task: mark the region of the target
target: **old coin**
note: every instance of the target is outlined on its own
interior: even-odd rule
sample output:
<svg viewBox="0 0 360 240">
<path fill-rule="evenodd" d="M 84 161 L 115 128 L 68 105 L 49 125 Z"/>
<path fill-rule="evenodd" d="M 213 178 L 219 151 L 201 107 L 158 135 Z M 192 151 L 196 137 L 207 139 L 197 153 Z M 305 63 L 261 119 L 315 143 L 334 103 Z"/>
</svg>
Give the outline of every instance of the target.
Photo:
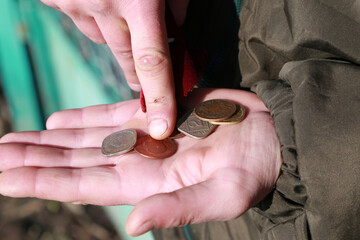
<svg viewBox="0 0 360 240">
<path fill-rule="evenodd" d="M 196 105 L 195 112 L 196 116 L 202 120 L 207 121 L 220 121 L 226 119 L 230 117 L 235 113 L 236 109 L 236 105 L 233 103 L 229 101 L 221 99 L 213 99 L 200 103 L 197 107 Z"/>
<path fill-rule="evenodd" d="M 160 159 L 166 158 L 171 156 L 176 152 L 177 148 L 176 144 L 173 140 L 168 138 L 163 140 L 159 140 L 153 139 L 149 134 L 138 139 L 137 143 L 135 147 L 135 151 L 141 155 L 147 158 Z"/>
<path fill-rule="evenodd" d="M 177 126 L 178 130 L 186 135 L 196 139 L 202 139 L 208 136 L 216 127 L 216 125 L 214 125 L 207 121 L 204 121 L 200 119 L 195 115 L 194 110 L 191 110 L 181 118 L 177 124 Z"/>
<path fill-rule="evenodd" d="M 169 137 L 171 139 L 177 139 L 181 138 L 185 136 L 185 134 L 181 132 L 176 128 L 175 128 L 172 133 Z"/>
<path fill-rule="evenodd" d="M 102 147 L 102 153 L 107 156 L 112 156 L 125 153 L 130 151 L 131 150 L 132 150 L 136 143 L 137 139 L 137 135 L 136 130 L 132 129 L 127 129 L 117 132 L 113 133 L 108 136 L 103 140 Z"/>
<path fill-rule="evenodd" d="M 240 105 L 236 105 L 237 108 L 235 113 L 229 118 L 224 120 L 218 121 L 210 121 L 210 123 L 217 125 L 228 125 L 240 123 L 244 118 L 246 113 L 246 109 L 242 106 Z"/>
<path fill-rule="evenodd" d="M 181 132 L 176 128 L 178 127 L 175 127 L 172 133 L 169 137 L 171 139 L 177 139 L 181 138 L 185 136 L 185 134 Z M 177 115 L 176 122 L 178 123 L 179 121 L 187 112 L 182 106 L 178 105 L 177 106 Z"/>
</svg>

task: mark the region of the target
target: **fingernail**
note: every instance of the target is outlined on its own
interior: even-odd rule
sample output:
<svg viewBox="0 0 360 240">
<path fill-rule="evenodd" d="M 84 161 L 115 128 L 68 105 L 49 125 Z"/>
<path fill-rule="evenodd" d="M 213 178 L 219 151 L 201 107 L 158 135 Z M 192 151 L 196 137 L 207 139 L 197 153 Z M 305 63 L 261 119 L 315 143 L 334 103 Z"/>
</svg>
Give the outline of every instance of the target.
<svg viewBox="0 0 360 240">
<path fill-rule="evenodd" d="M 131 233 L 133 234 L 131 235 L 137 236 L 145 233 L 149 231 L 154 228 L 154 223 L 151 221 L 144 223 Z"/>
<path fill-rule="evenodd" d="M 166 131 L 168 127 L 167 121 L 166 121 L 163 119 L 154 119 L 156 120 L 152 120 L 149 125 L 149 131 L 151 136 L 155 137 L 159 137 L 163 135 Z"/>
</svg>

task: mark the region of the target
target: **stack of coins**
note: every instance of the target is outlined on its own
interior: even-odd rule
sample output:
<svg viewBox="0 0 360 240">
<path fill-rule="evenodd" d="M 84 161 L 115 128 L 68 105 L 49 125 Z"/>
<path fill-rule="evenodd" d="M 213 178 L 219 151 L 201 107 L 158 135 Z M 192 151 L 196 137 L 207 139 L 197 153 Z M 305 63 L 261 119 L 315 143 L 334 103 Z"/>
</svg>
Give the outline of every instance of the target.
<svg viewBox="0 0 360 240">
<path fill-rule="evenodd" d="M 181 132 L 190 137 L 197 139 L 202 139 L 206 137 L 214 131 L 217 125 L 227 125 L 240 123 L 244 119 L 246 112 L 245 108 L 241 105 L 237 105 L 229 101 L 221 99 L 213 99 L 201 103 L 193 109 L 186 114 L 177 124 L 177 129 Z"/>
<path fill-rule="evenodd" d="M 157 140 L 152 138 L 148 135 L 141 137 L 137 140 L 137 134 L 136 130 L 132 129 L 126 129 L 121 131 L 117 132 L 111 134 L 105 138 L 102 144 L 102 152 L 104 155 L 109 157 L 117 155 L 126 153 L 134 149 L 138 153 L 143 156 L 149 158 L 157 159 L 161 159 L 166 158 L 173 155 L 177 151 L 177 146 L 173 139 L 168 138 L 163 140 Z"/>
<path fill-rule="evenodd" d="M 237 105 L 229 101 L 221 99 L 213 99 L 201 103 L 178 120 L 176 128 L 169 138 L 162 140 L 156 140 L 147 135 L 137 139 L 137 134 L 135 129 L 128 129 L 117 132 L 110 135 L 105 138 L 102 145 L 102 153 L 106 156 L 113 156 L 126 153 L 134 149 L 139 154 L 147 158 L 160 159 L 166 158 L 171 156 L 177 151 L 177 146 L 174 140 L 175 139 L 185 136 L 185 135 L 196 139 L 203 139 L 212 133 L 218 125 L 227 125 L 240 123 L 244 119 L 246 112 L 245 108 L 241 105 Z"/>
</svg>

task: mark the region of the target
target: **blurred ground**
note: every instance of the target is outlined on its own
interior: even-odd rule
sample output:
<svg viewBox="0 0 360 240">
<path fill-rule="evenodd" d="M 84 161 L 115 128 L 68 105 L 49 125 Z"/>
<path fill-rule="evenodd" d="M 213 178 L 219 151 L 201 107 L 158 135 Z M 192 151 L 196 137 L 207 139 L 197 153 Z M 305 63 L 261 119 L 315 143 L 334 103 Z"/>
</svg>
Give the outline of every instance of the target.
<svg viewBox="0 0 360 240">
<path fill-rule="evenodd" d="M 120 240 L 120 238 L 106 216 L 101 207 L 76 205 L 51 201 L 47 201 L 35 199 L 13 199 L 0 196 L 0 239 L 13 240 L 81 240 L 94 239 L 105 240 L 109 239 Z"/>
<path fill-rule="evenodd" d="M 77 205 L 34 199 L 16 199 L 4 197 L 0 195 L 0 240 L 89 240 L 120 240 L 119 236 L 101 207 L 89 205 Z M 11 130 L 10 121 L 6 105 L 0 89 L 0 137 Z"/>
</svg>

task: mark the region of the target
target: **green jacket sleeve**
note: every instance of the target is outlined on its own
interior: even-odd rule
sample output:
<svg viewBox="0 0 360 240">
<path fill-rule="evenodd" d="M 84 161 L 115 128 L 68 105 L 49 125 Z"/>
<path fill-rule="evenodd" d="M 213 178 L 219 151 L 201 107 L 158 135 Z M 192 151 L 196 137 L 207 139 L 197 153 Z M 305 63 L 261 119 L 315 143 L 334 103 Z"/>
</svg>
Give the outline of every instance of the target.
<svg viewBox="0 0 360 240">
<path fill-rule="evenodd" d="M 272 193 L 252 209 L 251 213 L 261 231 L 262 239 L 357 239 L 360 235 L 360 71 L 360 5 L 358 1 L 327 1 L 323 0 L 301 1 L 290 0 L 280 1 L 267 1 L 253 0 L 244 3 L 241 19 L 239 54 L 240 66 L 243 78 L 242 86 L 251 87 L 265 103 L 274 119 L 275 127 L 281 143 L 283 160 L 282 172 Z"/>
</svg>

